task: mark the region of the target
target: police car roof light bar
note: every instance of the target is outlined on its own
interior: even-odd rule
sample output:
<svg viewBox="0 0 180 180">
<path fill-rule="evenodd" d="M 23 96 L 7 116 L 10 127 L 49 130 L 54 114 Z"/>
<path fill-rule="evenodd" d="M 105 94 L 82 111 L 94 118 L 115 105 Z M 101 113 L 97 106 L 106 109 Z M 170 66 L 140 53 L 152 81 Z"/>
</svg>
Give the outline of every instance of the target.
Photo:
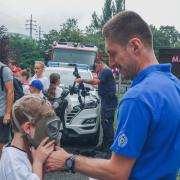
<svg viewBox="0 0 180 180">
<path fill-rule="evenodd" d="M 93 45 L 85 44 L 85 47 L 89 47 L 93 48 L 95 46 Z"/>
<path fill-rule="evenodd" d="M 58 42 L 58 44 L 65 45 L 67 45 L 67 42 Z"/>
<path fill-rule="evenodd" d="M 87 64 L 83 64 L 69 63 L 55 62 L 48 62 L 47 65 L 48 66 L 56 67 L 54 66 L 59 67 L 69 67 L 69 66 L 73 67 L 77 66 L 79 68 L 84 68 L 88 69 L 88 65 Z"/>
</svg>

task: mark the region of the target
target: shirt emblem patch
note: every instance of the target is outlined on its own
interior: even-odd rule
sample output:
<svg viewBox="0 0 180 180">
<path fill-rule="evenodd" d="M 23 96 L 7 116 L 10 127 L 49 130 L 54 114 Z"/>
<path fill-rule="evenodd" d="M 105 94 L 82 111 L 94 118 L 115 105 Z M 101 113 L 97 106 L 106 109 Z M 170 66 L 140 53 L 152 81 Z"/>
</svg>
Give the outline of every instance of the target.
<svg viewBox="0 0 180 180">
<path fill-rule="evenodd" d="M 119 147 L 123 147 L 127 144 L 128 140 L 126 135 L 125 134 L 121 134 L 118 139 L 118 143 Z"/>
</svg>

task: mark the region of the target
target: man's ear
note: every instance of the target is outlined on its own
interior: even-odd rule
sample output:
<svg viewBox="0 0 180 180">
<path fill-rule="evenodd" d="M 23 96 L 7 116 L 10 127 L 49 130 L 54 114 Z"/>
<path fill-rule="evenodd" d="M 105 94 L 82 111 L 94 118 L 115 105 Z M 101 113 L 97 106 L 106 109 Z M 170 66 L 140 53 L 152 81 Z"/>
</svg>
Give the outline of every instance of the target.
<svg viewBox="0 0 180 180">
<path fill-rule="evenodd" d="M 138 53 L 139 55 L 139 51 L 140 52 L 142 48 L 142 44 L 140 40 L 138 38 L 134 38 L 130 40 L 130 45 L 133 52 L 133 53 L 137 55 Z"/>
<path fill-rule="evenodd" d="M 22 126 L 25 132 L 29 135 L 31 130 L 31 125 L 29 121 L 25 123 L 22 125 Z"/>
</svg>

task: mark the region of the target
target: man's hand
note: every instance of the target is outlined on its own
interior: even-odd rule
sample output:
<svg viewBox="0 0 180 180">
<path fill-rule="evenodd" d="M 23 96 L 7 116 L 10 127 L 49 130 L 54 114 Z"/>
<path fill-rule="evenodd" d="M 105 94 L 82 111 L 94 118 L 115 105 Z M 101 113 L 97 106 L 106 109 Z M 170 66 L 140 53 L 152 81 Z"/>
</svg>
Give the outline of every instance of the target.
<svg viewBox="0 0 180 180">
<path fill-rule="evenodd" d="M 84 80 L 80 78 L 76 78 L 78 79 L 75 79 L 75 82 L 79 83 L 80 85 L 83 81 Z"/>
<path fill-rule="evenodd" d="M 50 172 L 64 170 L 62 169 L 67 169 L 65 165 L 65 162 L 67 158 L 71 156 L 71 154 L 69 154 L 65 151 L 64 150 L 64 149 L 57 146 L 55 146 L 56 151 L 53 151 L 48 158 L 44 164 L 44 170 L 46 174 Z"/>
<path fill-rule="evenodd" d="M 6 125 L 10 122 L 10 114 L 8 113 L 7 112 L 4 116 L 3 120 L 3 124 Z"/>
</svg>

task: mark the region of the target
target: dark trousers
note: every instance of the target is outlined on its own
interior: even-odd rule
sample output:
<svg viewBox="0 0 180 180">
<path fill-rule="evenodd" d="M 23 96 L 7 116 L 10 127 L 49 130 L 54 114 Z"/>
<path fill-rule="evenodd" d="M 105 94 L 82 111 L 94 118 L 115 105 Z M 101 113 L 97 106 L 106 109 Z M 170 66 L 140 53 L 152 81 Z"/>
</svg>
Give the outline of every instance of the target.
<svg viewBox="0 0 180 180">
<path fill-rule="evenodd" d="M 114 98 L 109 101 L 109 100 L 108 98 L 108 102 L 107 104 L 106 97 L 101 100 L 102 113 L 101 111 L 101 122 L 103 130 L 103 141 L 107 141 L 111 142 L 114 141 L 114 130 L 113 128 L 114 116 L 117 105 L 117 98 Z"/>
<path fill-rule="evenodd" d="M 5 117 L 0 117 L 0 143 L 5 143 L 9 142 L 11 129 L 10 130 L 11 124 L 10 122 L 6 125 L 3 124 L 3 118 Z"/>
</svg>

